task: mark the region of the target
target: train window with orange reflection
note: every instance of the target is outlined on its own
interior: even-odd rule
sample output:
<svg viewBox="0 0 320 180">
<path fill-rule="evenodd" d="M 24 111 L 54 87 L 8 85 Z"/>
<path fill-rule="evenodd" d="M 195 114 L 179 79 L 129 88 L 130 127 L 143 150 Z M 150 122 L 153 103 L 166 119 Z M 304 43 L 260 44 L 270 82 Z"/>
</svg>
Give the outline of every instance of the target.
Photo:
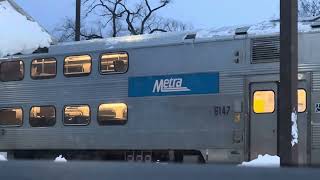
<svg viewBox="0 0 320 180">
<path fill-rule="evenodd" d="M 76 76 L 85 76 L 90 74 L 91 72 L 92 60 L 90 56 L 88 55 L 82 55 L 78 56 L 69 56 L 65 58 L 64 63 L 64 72 L 65 76 L 69 77 Z"/>
<path fill-rule="evenodd" d="M 1 108 L 0 111 L 0 126 L 22 126 L 23 122 L 23 112 L 22 108 Z"/>
<path fill-rule="evenodd" d="M 128 69 L 128 54 L 125 52 L 120 52 L 116 53 L 110 53 L 104 54 L 101 56 L 100 65 L 100 72 L 103 74 L 122 73 L 126 73 Z"/>
<path fill-rule="evenodd" d="M 275 93 L 272 91 L 257 91 L 254 93 L 253 100 L 253 108 L 254 112 L 258 114 L 269 113 L 273 113 L 275 109 Z"/>
<path fill-rule="evenodd" d="M 34 79 L 47 79 L 54 78 L 56 75 L 56 69 L 57 63 L 56 59 L 52 58 L 47 58 L 45 59 L 36 59 L 32 61 L 31 66 L 31 77 Z"/>
<path fill-rule="evenodd" d="M 41 107 L 32 107 L 30 111 L 30 118 L 29 122 L 32 127 L 51 127 L 55 125 L 56 121 L 56 110 L 54 106 L 43 106 Z"/>
<path fill-rule="evenodd" d="M 98 123 L 101 125 L 122 125 L 126 123 L 128 118 L 128 108 L 126 104 L 122 103 L 112 103 L 108 104 L 102 104 L 99 106 L 98 115 Z"/>
<path fill-rule="evenodd" d="M 81 125 L 88 125 L 90 122 L 90 107 L 87 105 L 69 105 L 71 106 L 66 106 L 64 109 L 64 125 L 74 126 Z"/>
</svg>

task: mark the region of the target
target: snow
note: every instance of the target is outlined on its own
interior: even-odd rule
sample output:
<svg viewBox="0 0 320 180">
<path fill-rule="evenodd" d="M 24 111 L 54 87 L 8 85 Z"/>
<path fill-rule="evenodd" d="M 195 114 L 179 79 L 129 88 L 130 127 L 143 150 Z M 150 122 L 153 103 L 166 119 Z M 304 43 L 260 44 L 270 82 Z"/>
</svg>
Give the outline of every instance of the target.
<svg viewBox="0 0 320 180">
<path fill-rule="evenodd" d="M 259 155 L 258 158 L 249 162 L 244 162 L 239 166 L 248 167 L 276 167 L 280 167 L 280 157 L 276 156 L 266 155 Z"/>
<path fill-rule="evenodd" d="M 105 44 L 110 48 L 120 43 L 137 43 L 137 42 L 141 43 L 145 42 L 149 42 L 153 40 L 166 39 L 175 39 L 177 36 L 186 34 L 186 32 L 168 32 L 166 33 L 156 33 L 152 34 L 136 35 L 127 36 L 111 38 L 104 39 Z"/>
<path fill-rule="evenodd" d="M 25 54 L 29 54 L 33 52 L 40 47 L 41 48 L 45 47 L 49 47 L 52 40 L 51 36 L 42 28 L 39 25 L 39 24 L 29 19 L 25 16 L 16 11 L 14 7 L 7 1 L 1 1 L 0 4 L 0 58 L 5 56 L 12 55 L 19 53 Z"/>
<path fill-rule="evenodd" d="M 76 42 L 66 42 L 59 44 L 62 46 L 69 46 L 80 45 L 78 44 L 84 45 L 92 43 L 101 43 L 108 49 L 118 48 L 121 47 L 122 49 L 124 44 L 130 44 L 150 42 L 154 41 L 167 43 L 167 40 L 171 40 L 173 41 L 177 40 L 181 41 L 182 37 L 183 39 L 187 33 L 188 32 L 168 32 L 166 33 L 157 33 L 151 34 L 137 35 L 125 36 L 108 38 L 100 39 L 96 39 L 84 41 Z M 56 46 L 52 46 L 51 48 L 56 48 Z"/>
<path fill-rule="evenodd" d="M 67 160 L 61 155 L 59 156 L 56 158 L 55 158 L 54 162 L 60 162 L 58 163 L 63 162 L 67 162 Z M 0 153 L 0 161 L 7 161 L 7 159 L 3 153 Z"/>
<path fill-rule="evenodd" d="M 4 155 L 0 154 L 0 161 L 7 161 L 7 159 Z"/>
<path fill-rule="evenodd" d="M 297 144 L 298 144 L 298 133 L 297 118 L 297 112 L 292 112 L 291 118 L 292 124 L 292 133 L 291 131 L 292 138 L 292 142 L 291 140 L 292 147 Z"/>
<path fill-rule="evenodd" d="M 197 33 L 196 39 L 197 38 L 211 38 L 216 37 L 227 36 L 234 35 L 237 28 L 244 27 L 242 26 L 231 26 L 229 27 L 223 27 L 215 29 L 207 30 L 199 30 Z"/>
<path fill-rule="evenodd" d="M 67 160 L 61 155 L 55 159 L 54 162 L 67 162 Z"/>
<path fill-rule="evenodd" d="M 279 20 L 268 20 L 252 25 L 244 25 L 225 27 L 219 28 L 215 28 L 208 30 L 202 30 L 198 31 L 197 36 L 198 39 L 205 38 L 215 38 L 225 36 L 235 36 L 235 31 L 239 28 L 249 27 L 248 32 L 247 30 L 248 35 L 266 35 L 279 34 L 280 32 L 280 24 Z M 298 28 L 299 32 L 320 32 L 320 28 L 317 28 L 313 29 L 310 22 L 306 22 L 305 21 L 301 22 L 298 22 Z"/>
</svg>

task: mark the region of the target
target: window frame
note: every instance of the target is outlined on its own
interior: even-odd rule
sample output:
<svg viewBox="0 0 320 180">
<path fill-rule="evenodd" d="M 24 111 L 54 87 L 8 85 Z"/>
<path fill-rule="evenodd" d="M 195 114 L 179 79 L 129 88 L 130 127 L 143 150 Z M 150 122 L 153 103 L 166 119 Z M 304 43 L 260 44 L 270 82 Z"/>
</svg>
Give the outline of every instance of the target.
<svg viewBox="0 0 320 180">
<path fill-rule="evenodd" d="M 112 103 L 103 103 L 99 104 L 98 108 L 97 109 L 97 121 L 99 126 L 123 126 L 127 124 L 129 119 L 129 111 L 128 104 L 123 102 L 114 102 Z M 100 106 L 104 105 L 106 104 L 125 104 L 127 108 L 127 119 L 125 121 L 121 120 L 122 121 L 118 120 L 109 120 L 108 123 L 101 123 L 101 121 L 99 119 L 99 112 Z"/>
<path fill-rule="evenodd" d="M 21 118 L 22 116 L 21 123 L 22 124 L 16 125 L 1 125 L 0 123 L 0 127 L 7 127 L 5 128 L 10 127 L 23 127 L 24 121 L 24 111 L 22 107 L 17 106 L 15 107 L 2 107 L 1 106 L 0 111 L 3 109 L 21 109 L 22 113 L 22 114 Z"/>
<path fill-rule="evenodd" d="M 72 127 L 79 126 L 88 126 L 90 125 L 92 121 L 92 117 L 91 117 L 92 115 L 91 110 L 92 112 L 91 106 L 88 104 L 70 104 L 72 105 L 68 104 L 70 105 L 65 105 L 62 110 L 62 122 L 64 126 L 68 126 Z M 74 106 L 88 106 L 89 108 L 89 122 L 86 124 L 66 124 L 65 121 L 65 111 L 66 107 L 72 107 Z"/>
<path fill-rule="evenodd" d="M 93 59 L 91 55 L 89 54 L 85 54 L 79 55 L 79 54 L 77 55 L 69 55 L 64 57 L 63 62 L 63 72 L 64 76 L 68 78 L 77 77 L 83 77 L 90 76 L 92 72 L 93 68 Z M 90 58 L 90 62 L 91 66 L 90 67 L 90 71 L 89 73 L 75 74 L 66 74 L 65 69 L 66 62 L 66 58 L 71 57 L 75 57 L 78 56 L 89 56 Z"/>
<path fill-rule="evenodd" d="M 29 111 L 29 123 L 30 127 L 35 128 L 48 128 L 55 127 L 55 126 L 57 123 L 57 108 L 53 105 L 45 105 L 43 106 L 31 106 L 30 110 Z M 32 126 L 30 122 L 31 116 L 30 117 L 31 113 L 31 110 L 36 107 L 41 107 L 39 108 L 44 107 L 52 107 L 54 108 L 55 116 L 55 123 L 51 126 Z"/>
<path fill-rule="evenodd" d="M 47 57 L 45 58 L 33 59 L 30 64 L 30 75 L 31 79 L 36 80 L 42 80 L 55 79 L 57 77 L 58 71 L 58 65 L 57 67 L 58 62 L 56 58 L 54 57 Z M 36 77 L 32 76 L 32 66 L 34 61 L 36 60 L 40 60 L 41 59 L 53 59 L 55 60 L 55 64 L 56 72 L 54 76 L 48 76 L 42 77 L 40 76 Z"/>
<path fill-rule="evenodd" d="M 23 81 L 25 77 L 25 71 L 26 67 L 25 69 L 25 64 L 23 60 L 13 60 L 11 61 L 2 61 L 0 64 L 0 74 L 1 72 L 1 67 L 3 63 L 16 62 L 22 62 L 23 67 L 23 71 L 22 78 L 18 80 L 15 80 L 5 81 L 1 78 L 1 74 L 0 77 L 0 81 L 3 82 L 12 82 L 19 81 Z"/>
<path fill-rule="evenodd" d="M 99 67 L 98 68 L 100 75 L 104 75 L 102 76 L 109 75 L 121 74 L 125 74 L 129 71 L 130 65 L 130 60 L 129 60 L 130 58 L 129 53 L 126 51 L 119 51 L 117 52 L 109 52 L 101 53 L 99 57 L 99 65 L 98 65 Z M 115 72 L 115 71 L 108 73 L 103 73 L 101 68 L 102 58 L 104 55 L 111 54 L 119 54 L 121 53 L 125 53 L 127 55 L 128 59 L 127 62 L 128 60 L 127 64 L 128 64 L 127 68 L 125 72 Z"/>
<path fill-rule="evenodd" d="M 296 108 L 298 109 L 298 113 L 303 113 L 307 112 L 308 108 L 308 93 L 306 89 L 304 88 L 298 88 L 297 92 L 297 94 L 299 90 L 303 90 L 306 94 L 305 103 L 305 107 L 304 111 L 300 112 L 299 111 L 299 107 Z M 298 103 L 300 102 L 298 100 L 300 99 L 297 99 L 297 106 L 300 105 Z"/>
<path fill-rule="evenodd" d="M 252 112 L 257 115 L 270 114 L 271 114 L 275 113 L 276 109 L 276 104 L 277 106 L 276 102 L 277 98 L 275 91 L 271 89 L 270 90 L 266 89 L 267 90 L 255 90 L 252 95 L 252 104 L 251 102 L 252 106 L 251 104 L 252 108 Z M 273 92 L 274 98 L 274 105 L 273 110 L 272 112 L 268 112 L 260 113 L 255 112 L 254 105 L 254 96 L 256 92 Z"/>
</svg>

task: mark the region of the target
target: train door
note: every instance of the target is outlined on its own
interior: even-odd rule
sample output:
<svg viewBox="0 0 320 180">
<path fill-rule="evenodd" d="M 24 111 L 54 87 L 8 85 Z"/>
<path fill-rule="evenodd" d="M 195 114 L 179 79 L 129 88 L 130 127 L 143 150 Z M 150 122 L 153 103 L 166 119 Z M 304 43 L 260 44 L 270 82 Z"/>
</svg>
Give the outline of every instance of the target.
<svg viewBox="0 0 320 180">
<path fill-rule="evenodd" d="M 278 82 L 257 82 L 250 84 L 250 123 L 249 121 L 250 133 L 249 147 L 250 153 L 250 159 L 255 159 L 259 154 L 263 155 L 265 154 L 274 155 L 278 154 L 278 95 Z M 308 117 L 308 102 L 310 98 L 309 92 L 310 92 L 308 80 L 300 80 L 298 86 L 298 123 L 299 139 L 298 146 L 299 156 L 298 158 L 299 164 L 304 165 L 308 164 L 310 160 L 309 154 L 310 128 L 310 121 Z"/>
<path fill-rule="evenodd" d="M 298 141 L 298 151 L 299 155 L 298 157 L 298 161 L 300 165 L 307 165 L 310 161 L 308 156 L 309 152 L 308 153 L 309 147 L 308 149 L 309 143 L 309 139 L 308 139 L 310 131 L 310 127 L 311 123 L 308 117 L 308 102 L 309 102 L 308 98 L 311 95 L 307 93 L 310 92 L 308 84 L 308 81 L 304 80 L 299 82 L 298 87 L 298 130 L 299 136 Z"/>
<path fill-rule="evenodd" d="M 277 104 L 278 84 L 277 82 L 264 82 L 262 83 L 254 83 L 250 84 L 250 104 L 251 108 L 250 113 L 250 159 L 255 159 L 261 154 L 277 155 L 277 130 L 278 108 Z"/>
</svg>

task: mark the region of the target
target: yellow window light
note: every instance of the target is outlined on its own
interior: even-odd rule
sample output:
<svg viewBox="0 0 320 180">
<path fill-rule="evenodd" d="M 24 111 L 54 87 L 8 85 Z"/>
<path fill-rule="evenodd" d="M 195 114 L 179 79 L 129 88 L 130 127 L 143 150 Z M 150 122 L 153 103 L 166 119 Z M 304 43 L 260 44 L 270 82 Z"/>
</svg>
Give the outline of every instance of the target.
<svg viewBox="0 0 320 180">
<path fill-rule="evenodd" d="M 259 114 L 266 113 L 270 113 L 274 112 L 275 108 L 275 93 L 272 91 L 257 91 L 254 93 L 253 100 L 253 108 L 255 113 Z"/>
</svg>

